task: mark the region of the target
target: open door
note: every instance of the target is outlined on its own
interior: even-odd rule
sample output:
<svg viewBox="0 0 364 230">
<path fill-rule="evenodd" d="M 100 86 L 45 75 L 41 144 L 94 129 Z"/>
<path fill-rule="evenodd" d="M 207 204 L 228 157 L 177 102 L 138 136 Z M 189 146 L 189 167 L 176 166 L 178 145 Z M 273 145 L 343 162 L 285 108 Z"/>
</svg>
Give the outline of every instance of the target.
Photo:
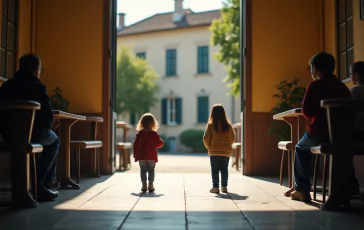
<svg viewBox="0 0 364 230">
<path fill-rule="evenodd" d="M 117 52 L 116 48 L 117 44 L 116 45 L 117 37 L 117 27 L 116 23 L 117 19 L 117 0 L 111 0 L 110 9 L 110 65 L 110 78 L 111 76 L 110 85 L 110 90 L 111 96 L 110 94 L 111 102 L 110 100 L 111 114 L 110 120 L 111 122 L 111 136 L 110 140 L 111 148 L 110 147 L 111 153 L 111 158 L 112 170 L 114 173 L 116 166 L 116 121 L 117 117 L 116 110 L 116 64 Z"/>
</svg>

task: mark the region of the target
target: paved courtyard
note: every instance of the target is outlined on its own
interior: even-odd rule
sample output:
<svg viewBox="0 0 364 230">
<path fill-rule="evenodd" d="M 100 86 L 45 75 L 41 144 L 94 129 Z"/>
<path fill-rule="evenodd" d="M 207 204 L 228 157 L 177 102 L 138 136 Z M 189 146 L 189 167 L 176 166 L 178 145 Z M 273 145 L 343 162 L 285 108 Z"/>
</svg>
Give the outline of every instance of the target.
<svg viewBox="0 0 364 230">
<path fill-rule="evenodd" d="M 244 177 L 231 168 L 231 172 L 229 180 L 229 194 L 210 194 L 211 181 L 209 171 L 209 162 L 208 157 L 198 156 L 174 156 L 162 155 L 156 169 L 155 193 L 140 193 L 140 182 L 136 163 L 129 172 L 121 172 L 95 179 L 83 179 L 81 183 L 82 190 L 60 190 L 60 197 L 56 202 L 41 203 L 38 209 L 28 210 L 14 210 L 4 207 L 0 209 L 0 229 L 33 229 L 37 230 L 54 229 L 121 229 L 192 230 L 268 229 L 277 229 L 281 230 L 290 229 L 341 229 L 364 229 L 364 205 L 359 202 L 354 203 L 354 213 L 347 214 L 323 212 L 318 210 L 316 204 L 305 204 L 290 200 L 282 195 L 286 188 L 276 183 L 273 179 Z"/>
</svg>

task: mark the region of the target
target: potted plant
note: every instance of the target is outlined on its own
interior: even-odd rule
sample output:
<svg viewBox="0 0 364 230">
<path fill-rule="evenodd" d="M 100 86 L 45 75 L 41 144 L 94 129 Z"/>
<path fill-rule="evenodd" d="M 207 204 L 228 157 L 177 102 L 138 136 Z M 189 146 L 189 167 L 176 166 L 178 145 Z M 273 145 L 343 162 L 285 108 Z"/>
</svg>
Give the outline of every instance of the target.
<svg viewBox="0 0 364 230">
<path fill-rule="evenodd" d="M 53 92 L 50 98 L 51 100 L 51 105 L 54 110 L 60 110 L 66 112 L 68 112 L 69 101 L 63 97 L 63 93 L 61 89 L 57 87 L 53 90 Z"/>
<path fill-rule="evenodd" d="M 300 80 L 296 78 L 292 80 L 284 80 L 274 87 L 277 89 L 278 93 L 277 93 L 272 96 L 278 100 L 278 101 L 275 107 L 270 110 L 271 114 L 277 114 L 283 112 L 296 108 L 300 108 L 304 95 L 306 88 L 298 85 Z M 274 121 L 269 129 L 269 133 L 273 133 L 277 136 L 279 141 L 286 141 L 291 139 L 290 126 L 284 122 L 280 122 Z"/>
</svg>

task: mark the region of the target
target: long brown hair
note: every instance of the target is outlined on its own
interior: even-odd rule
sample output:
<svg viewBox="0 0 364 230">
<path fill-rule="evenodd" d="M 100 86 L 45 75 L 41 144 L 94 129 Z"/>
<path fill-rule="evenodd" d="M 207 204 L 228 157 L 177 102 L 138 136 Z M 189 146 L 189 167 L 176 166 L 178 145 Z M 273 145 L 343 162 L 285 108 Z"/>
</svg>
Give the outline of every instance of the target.
<svg viewBox="0 0 364 230">
<path fill-rule="evenodd" d="M 209 124 L 212 124 L 214 128 L 215 131 L 220 132 L 226 132 L 228 131 L 230 126 L 230 122 L 227 117 L 226 114 L 224 107 L 220 104 L 215 104 L 212 108 L 210 114 L 209 120 Z"/>
<path fill-rule="evenodd" d="M 136 130 L 139 131 L 145 129 L 150 129 L 154 131 L 157 131 L 158 129 L 158 123 L 155 118 L 151 113 L 145 113 L 140 119 L 136 127 Z"/>
</svg>

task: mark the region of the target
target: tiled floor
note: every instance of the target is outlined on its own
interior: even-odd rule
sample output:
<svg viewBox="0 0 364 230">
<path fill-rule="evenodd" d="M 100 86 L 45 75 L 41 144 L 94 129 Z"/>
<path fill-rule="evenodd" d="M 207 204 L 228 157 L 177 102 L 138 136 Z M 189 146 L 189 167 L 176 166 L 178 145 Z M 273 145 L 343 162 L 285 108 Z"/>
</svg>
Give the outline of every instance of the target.
<svg viewBox="0 0 364 230">
<path fill-rule="evenodd" d="M 364 229 L 364 206 L 361 202 L 354 203 L 357 212 L 348 214 L 323 212 L 318 210 L 314 203 L 310 205 L 292 201 L 282 195 L 286 188 L 265 178 L 251 178 L 242 176 L 232 169 L 229 180 L 229 194 L 214 195 L 208 192 L 211 185 L 209 170 L 209 162 L 207 157 L 198 157 L 181 156 L 177 157 L 161 156 L 157 166 L 156 183 L 156 193 L 139 193 L 140 186 L 138 168 L 135 164 L 130 172 L 117 173 L 109 177 L 104 177 L 96 179 L 84 179 L 81 184 L 82 189 L 78 191 L 70 190 L 62 190 L 58 201 L 40 204 L 39 209 L 27 210 L 13 210 L 9 208 L 0 208 L 0 229 L 33 229 L 37 230 L 52 229 L 141 229 L 176 230 L 227 229 L 277 229 L 281 230 L 290 229 Z"/>
</svg>

